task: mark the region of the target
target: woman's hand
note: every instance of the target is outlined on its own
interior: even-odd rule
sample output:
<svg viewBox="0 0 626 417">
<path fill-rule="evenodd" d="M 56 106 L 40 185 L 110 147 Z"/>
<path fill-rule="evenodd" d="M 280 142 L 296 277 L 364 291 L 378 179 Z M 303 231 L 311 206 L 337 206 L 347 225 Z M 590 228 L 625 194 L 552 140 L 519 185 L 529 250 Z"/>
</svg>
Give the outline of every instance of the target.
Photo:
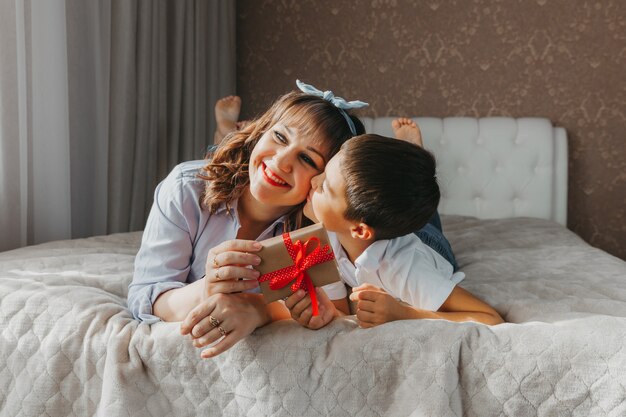
<svg viewBox="0 0 626 417">
<path fill-rule="evenodd" d="M 251 268 L 259 264 L 261 260 L 255 253 L 263 247 L 256 241 L 236 239 L 224 242 L 214 247 L 208 252 L 205 267 L 204 287 L 200 304 L 191 310 L 181 325 L 181 335 L 191 334 L 194 346 L 202 348 L 223 338 L 219 343 L 202 351 L 201 356 L 206 359 L 224 352 L 257 328 L 269 322 L 271 318 L 264 302 L 259 294 L 241 293 L 245 291 L 258 287 L 259 272 Z"/>
<path fill-rule="evenodd" d="M 411 318 L 407 309 L 408 305 L 397 299 L 389 294 L 383 289 L 370 284 L 363 284 L 353 289 L 350 299 L 357 303 L 356 317 L 358 317 L 360 328 L 369 328 L 391 321 Z"/>
<path fill-rule="evenodd" d="M 315 288 L 318 302 L 318 316 L 313 316 L 311 299 L 304 290 L 299 289 L 285 300 L 285 305 L 289 310 L 293 319 L 303 326 L 315 330 L 323 327 L 339 315 L 333 303 L 322 288 Z"/>
<path fill-rule="evenodd" d="M 252 289 L 258 287 L 258 278 L 261 274 L 249 266 L 253 266 L 260 265 L 261 259 L 255 254 L 249 252 L 256 252 L 263 248 L 261 244 L 255 241 L 247 240 L 230 240 L 217 245 L 208 252 L 205 268 L 205 290 L 202 298 L 206 298 L 219 293 L 236 293 Z"/>
<path fill-rule="evenodd" d="M 187 316 L 181 325 L 181 335 L 191 334 L 194 347 L 202 348 L 224 337 L 220 342 L 209 348 L 202 351 L 201 357 L 206 359 L 224 352 L 251 333 L 257 328 L 267 323 L 269 319 L 264 302 L 258 294 L 218 294 L 210 296 L 192 310 Z"/>
</svg>

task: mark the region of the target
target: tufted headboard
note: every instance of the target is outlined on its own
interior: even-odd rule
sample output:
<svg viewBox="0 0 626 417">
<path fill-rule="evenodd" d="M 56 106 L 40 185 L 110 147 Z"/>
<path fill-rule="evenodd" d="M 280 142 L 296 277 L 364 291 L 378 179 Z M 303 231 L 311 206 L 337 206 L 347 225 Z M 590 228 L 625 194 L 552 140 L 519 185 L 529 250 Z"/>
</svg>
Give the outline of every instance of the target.
<svg viewBox="0 0 626 417">
<path fill-rule="evenodd" d="M 421 128 L 425 148 L 434 153 L 438 164 L 438 176 L 442 194 L 439 210 L 443 214 L 465 215 L 481 218 L 532 217 L 549 219 L 566 226 L 567 214 L 567 138 L 565 129 L 553 126 L 547 118 L 519 118 L 495 117 L 478 119 L 463 117 L 439 118 L 419 117 L 413 119 Z M 391 126 L 392 117 L 361 118 L 368 133 L 375 133 L 393 137 Z"/>
</svg>

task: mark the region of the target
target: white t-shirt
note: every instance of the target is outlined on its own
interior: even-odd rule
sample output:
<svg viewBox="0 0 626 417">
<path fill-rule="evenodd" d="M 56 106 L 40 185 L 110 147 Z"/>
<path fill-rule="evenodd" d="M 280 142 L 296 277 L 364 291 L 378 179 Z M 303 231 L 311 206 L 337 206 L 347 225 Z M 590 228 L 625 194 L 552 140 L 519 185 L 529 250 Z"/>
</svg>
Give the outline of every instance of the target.
<svg viewBox="0 0 626 417">
<path fill-rule="evenodd" d="M 380 287 L 393 296 L 417 308 L 436 312 L 446 300 L 456 285 L 465 278 L 465 274 L 461 272 L 454 273 L 452 265 L 438 253 L 424 243 L 415 234 L 410 234 L 389 240 L 379 240 L 370 245 L 356 260 L 353 265 L 341 245 L 335 233 L 328 232 L 331 245 L 338 263 L 341 277 L 347 285 L 354 287 L 367 283 Z"/>
</svg>

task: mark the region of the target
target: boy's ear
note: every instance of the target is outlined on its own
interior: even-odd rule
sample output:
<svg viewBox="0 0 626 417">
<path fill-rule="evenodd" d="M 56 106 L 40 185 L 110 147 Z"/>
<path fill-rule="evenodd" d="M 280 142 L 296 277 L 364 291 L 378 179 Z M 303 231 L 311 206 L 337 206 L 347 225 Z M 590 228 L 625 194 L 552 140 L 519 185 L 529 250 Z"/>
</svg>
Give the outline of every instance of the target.
<svg viewBox="0 0 626 417">
<path fill-rule="evenodd" d="M 350 229 L 352 238 L 356 239 L 365 240 L 374 240 L 375 236 L 375 232 L 373 228 L 368 225 L 364 223 L 354 223 Z"/>
</svg>

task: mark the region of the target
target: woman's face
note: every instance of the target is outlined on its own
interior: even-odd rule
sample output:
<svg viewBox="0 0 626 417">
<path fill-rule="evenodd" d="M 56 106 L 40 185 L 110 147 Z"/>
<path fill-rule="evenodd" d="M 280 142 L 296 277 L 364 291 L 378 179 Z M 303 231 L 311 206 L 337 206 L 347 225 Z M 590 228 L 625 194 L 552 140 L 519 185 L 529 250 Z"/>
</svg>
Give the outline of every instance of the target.
<svg viewBox="0 0 626 417">
<path fill-rule="evenodd" d="M 296 126 L 290 125 L 288 121 L 277 123 L 265 132 L 261 137 L 251 153 L 249 170 L 250 184 L 250 191 L 256 200 L 268 205 L 285 207 L 298 205 L 305 200 L 311 187 L 310 180 L 323 171 L 327 161 L 329 150 L 323 139 L 317 139 L 301 134 Z"/>
</svg>

